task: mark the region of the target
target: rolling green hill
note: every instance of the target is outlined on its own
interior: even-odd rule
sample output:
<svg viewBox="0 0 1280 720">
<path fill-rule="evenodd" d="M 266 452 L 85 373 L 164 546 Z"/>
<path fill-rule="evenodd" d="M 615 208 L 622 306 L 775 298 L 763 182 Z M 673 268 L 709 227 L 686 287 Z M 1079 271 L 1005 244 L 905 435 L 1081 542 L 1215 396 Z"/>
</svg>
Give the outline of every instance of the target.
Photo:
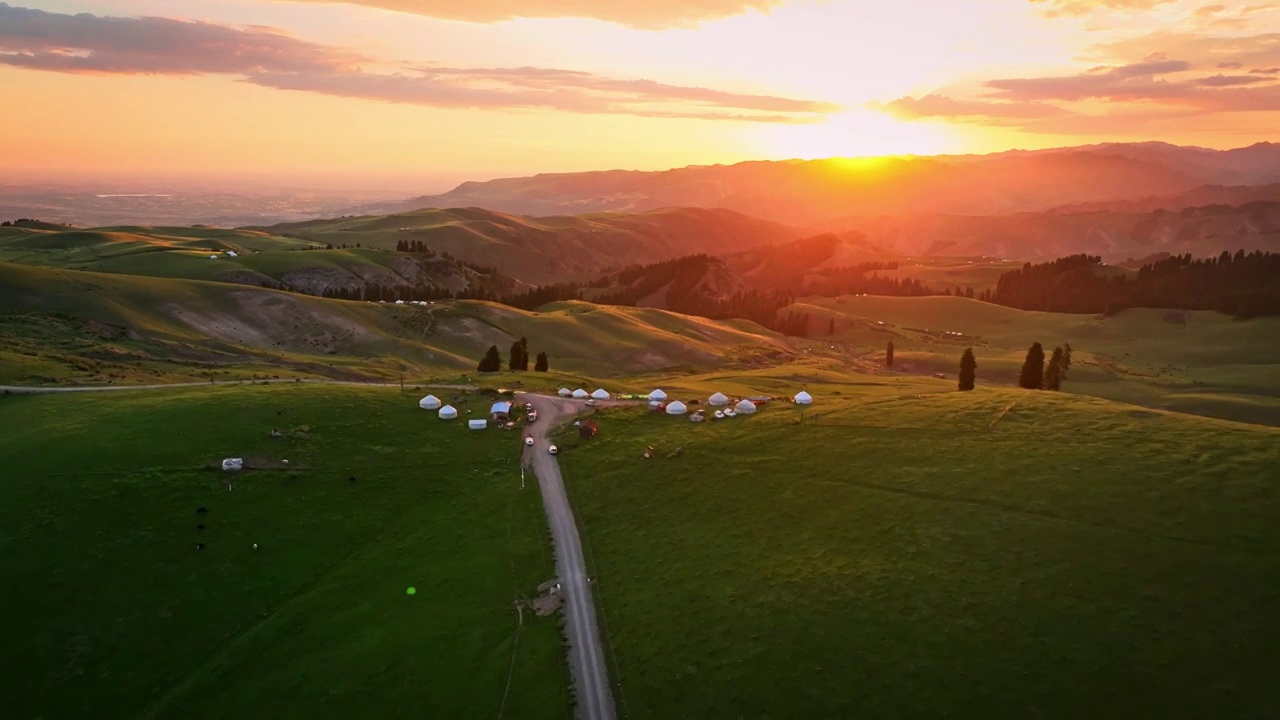
<svg viewBox="0 0 1280 720">
<path fill-rule="evenodd" d="M 430 249 L 498 270 L 532 284 L 591 279 L 605 268 L 660 261 L 694 253 L 725 253 L 796 239 L 807 231 L 729 211 L 682 207 L 653 210 L 635 214 L 617 212 L 570 216 L 524 217 L 470 207 L 443 209 L 424 209 L 388 215 L 356 216 L 270 226 L 261 231 L 337 246 L 360 243 L 364 246 L 393 251 L 400 242 L 421 242 Z"/>
<path fill-rule="evenodd" d="M 534 313 L 480 301 L 443 301 L 417 306 L 331 300 L 260 288 L 216 283 L 61 270 L 0 263 L 0 382 L 154 382 L 179 378 L 226 379 L 259 376 L 318 376 L 347 379 L 395 379 L 403 371 L 415 377 L 471 372 L 488 346 L 497 344 L 504 354 L 515 339 L 528 337 L 531 351 L 549 353 L 552 370 L 601 376 L 684 368 L 706 368 L 768 356 L 786 356 L 789 347 L 771 333 L 747 323 L 720 323 L 658 310 L 596 306 L 576 301 L 549 305 Z"/>
<path fill-rule="evenodd" d="M 941 717 L 959 714 L 972 717 L 1127 718 L 1264 717 L 1280 704 L 1271 661 L 1280 605 L 1271 580 L 1280 570 L 1280 487 L 1274 480 L 1280 430 L 1147 410 L 1094 398 L 986 387 L 964 394 L 942 380 L 847 373 L 838 378 L 760 372 L 678 380 L 672 398 L 706 397 L 710 392 L 785 395 L 806 387 L 818 400 L 808 409 L 774 401 L 752 416 L 698 424 L 636 409 L 600 412 L 596 439 L 561 438 L 561 461 L 588 551 L 620 712 L 632 718 L 705 717 Z"/>
<path fill-rule="evenodd" d="M 504 294 L 523 290 L 524 284 L 502 274 L 469 266 L 454 259 L 431 255 L 397 253 L 372 247 L 337 249 L 327 248 L 324 244 L 256 231 L 193 227 L 174 228 L 132 227 L 86 229 L 25 223 L 19 226 L 0 228 L 0 261 L 42 266 L 159 277 L 194 279 L 283 288 L 318 296 L 330 291 L 360 292 L 369 285 L 409 287 Z"/>
<path fill-rule="evenodd" d="M 898 372 L 956 375 L 959 358 L 965 347 L 973 347 L 978 360 L 978 383 L 1014 384 L 1029 345 L 1041 341 L 1047 350 L 1066 342 L 1075 349 L 1075 361 L 1065 390 L 1149 406 L 1232 419 L 1280 426 L 1280 318 L 1237 321 L 1219 313 L 1129 310 L 1112 317 L 1023 311 L 956 297 L 893 298 L 868 296 L 836 298 L 809 298 L 782 312 L 809 313 L 811 326 L 822 333 L 835 321 L 836 334 L 825 339 L 849 347 L 855 356 L 880 364 L 888 341 L 894 341 Z"/>
</svg>

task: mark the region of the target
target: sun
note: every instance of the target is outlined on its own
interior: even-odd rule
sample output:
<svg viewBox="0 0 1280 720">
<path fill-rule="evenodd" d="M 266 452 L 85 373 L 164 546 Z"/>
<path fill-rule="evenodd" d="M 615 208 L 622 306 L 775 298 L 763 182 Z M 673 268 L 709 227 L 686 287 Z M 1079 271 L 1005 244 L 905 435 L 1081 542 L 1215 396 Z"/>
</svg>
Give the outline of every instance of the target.
<svg viewBox="0 0 1280 720">
<path fill-rule="evenodd" d="M 762 155 L 775 158 L 819 159 L 824 158 L 858 158 L 903 155 L 930 155 L 957 152 L 963 147 L 963 142 L 954 131 L 943 124 L 905 121 L 883 113 L 862 109 L 851 109 L 831 116 L 824 121 L 810 124 L 780 125 L 752 128 L 750 140 Z"/>
</svg>

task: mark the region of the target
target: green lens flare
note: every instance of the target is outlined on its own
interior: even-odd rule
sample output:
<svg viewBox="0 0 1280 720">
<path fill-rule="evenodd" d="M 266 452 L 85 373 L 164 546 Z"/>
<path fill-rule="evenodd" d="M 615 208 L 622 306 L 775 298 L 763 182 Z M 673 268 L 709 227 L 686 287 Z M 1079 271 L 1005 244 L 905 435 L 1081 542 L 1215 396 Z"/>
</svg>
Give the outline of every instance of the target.
<svg viewBox="0 0 1280 720">
<path fill-rule="evenodd" d="M 416 593 L 416 589 L 413 587 L 408 587 L 406 590 L 406 594 L 409 595 L 413 595 Z"/>
</svg>

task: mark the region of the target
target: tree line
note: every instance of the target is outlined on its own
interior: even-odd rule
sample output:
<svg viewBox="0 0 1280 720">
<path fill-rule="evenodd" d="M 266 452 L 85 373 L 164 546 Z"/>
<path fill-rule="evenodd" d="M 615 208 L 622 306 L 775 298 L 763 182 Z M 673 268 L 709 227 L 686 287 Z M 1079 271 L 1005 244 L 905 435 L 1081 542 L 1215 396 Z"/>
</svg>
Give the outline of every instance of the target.
<svg viewBox="0 0 1280 720">
<path fill-rule="evenodd" d="M 1107 271 L 1102 265 L 1101 257 L 1084 254 L 1075 255 L 1040 264 L 1026 263 L 1022 268 L 1002 274 L 993 291 L 984 291 L 977 299 L 1020 309 L 1058 312 L 1114 314 L 1125 309 L 1139 307 L 1218 311 L 1243 319 L 1254 317 L 1280 315 L 1280 253 L 1238 251 L 1234 254 L 1225 251 L 1216 257 L 1197 259 L 1188 254 L 1169 257 L 1144 264 L 1134 274 Z"/>
<path fill-rule="evenodd" d="M 514 372 L 528 371 L 529 358 L 527 338 L 522 337 L 512 344 L 509 353 L 508 369 Z M 502 368 L 502 360 L 498 347 L 494 345 L 489 348 L 481 359 L 477 367 L 477 372 L 499 372 Z M 535 361 L 534 372 L 546 372 L 550 366 L 546 352 L 538 352 Z"/>
</svg>

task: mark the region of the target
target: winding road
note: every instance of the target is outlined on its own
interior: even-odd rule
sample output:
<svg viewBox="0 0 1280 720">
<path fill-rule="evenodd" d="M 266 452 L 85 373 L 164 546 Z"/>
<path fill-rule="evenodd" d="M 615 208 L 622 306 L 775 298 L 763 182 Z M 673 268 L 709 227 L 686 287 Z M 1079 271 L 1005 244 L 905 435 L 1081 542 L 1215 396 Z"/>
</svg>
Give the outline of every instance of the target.
<svg viewBox="0 0 1280 720">
<path fill-rule="evenodd" d="M 532 466 L 538 479 L 555 549 L 556 570 L 564 601 L 565 625 L 569 646 L 569 663 L 578 705 L 578 716 L 584 720 L 613 720 L 616 715 L 591 591 L 588 583 L 581 541 L 556 457 L 549 454 L 547 432 L 576 415 L 580 410 L 584 401 L 520 393 L 515 397 L 519 403 L 531 403 L 540 416 L 537 421 L 527 426 L 527 432 L 534 440 L 534 445 L 525 449 L 525 461 Z"/>
</svg>

